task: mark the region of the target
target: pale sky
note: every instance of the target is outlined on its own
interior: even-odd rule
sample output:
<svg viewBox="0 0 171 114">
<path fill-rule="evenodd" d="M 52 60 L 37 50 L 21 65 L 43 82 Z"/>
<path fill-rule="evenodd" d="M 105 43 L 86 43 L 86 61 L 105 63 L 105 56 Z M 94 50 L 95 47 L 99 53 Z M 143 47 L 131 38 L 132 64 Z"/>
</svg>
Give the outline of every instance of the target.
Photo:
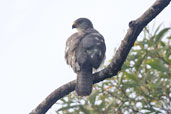
<svg viewBox="0 0 171 114">
<path fill-rule="evenodd" d="M 84 0 L 0 0 L 0 91 L 1 89 L 0 98 L 0 114 L 28 114 L 33 109 L 46 97 L 55 89 L 63 84 L 75 79 L 76 75 L 66 63 L 64 57 L 65 42 L 70 35 L 75 32 L 71 27 L 74 20 L 80 17 L 87 17 L 93 22 L 94 26 L 105 38 L 107 49 L 106 55 L 107 57 L 106 61 L 112 57 L 115 48 L 118 47 L 128 28 L 129 21 L 137 18 L 156 0 Z M 171 26 L 171 4 L 154 20 L 157 26 L 161 23 L 166 27 Z M 46 114 L 53 114 L 55 108 L 53 108 Z"/>
</svg>

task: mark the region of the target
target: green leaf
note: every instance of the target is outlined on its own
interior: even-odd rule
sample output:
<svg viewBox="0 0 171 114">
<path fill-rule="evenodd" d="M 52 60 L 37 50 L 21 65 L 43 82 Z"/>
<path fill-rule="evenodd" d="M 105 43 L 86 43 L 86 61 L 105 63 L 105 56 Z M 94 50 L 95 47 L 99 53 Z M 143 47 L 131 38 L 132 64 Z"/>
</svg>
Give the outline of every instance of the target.
<svg viewBox="0 0 171 114">
<path fill-rule="evenodd" d="M 104 108 L 105 104 L 105 103 L 106 102 L 102 101 L 99 106 L 99 108 L 102 108 L 100 109 Z"/>
<path fill-rule="evenodd" d="M 88 99 L 92 105 L 94 105 L 96 100 L 97 95 L 99 94 L 98 90 L 97 90 L 93 91 L 93 92 L 88 98 Z"/>
<path fill-rule="evenodd" d="M 154 39 L 156 36 L 157 35 L 153 35 L 153 37 L 152 35 L 148 41 L 148 46 L 150 47 L 154 45 Z"/>
<path fill-rule="evenodd" d="M 128 65 L 127 66 L 128 62 L 126 65 L 126 61 L 122 66 L 122 70 L 123 72 L 126 68 L 127 69 L 131 67 Z"/>
<path fill-rule="evenodd" d="M 159 59 L 149 59 L 148 61 L 147 59 L 147 64 L 151 66 L 153 68 L 159 71 L 165 72 L 169 71 L 168 70 L 164 65 L 163 61 Z"/>
<path fill-rule="evenodd" d="M 86 105 L 87 106 L 80 105 L 79 108 L 80 106 L 80 111 L 84 112 L 86 114 L 91 114 L 91 108 Z"/>
<path fill-rule="evenodd" d="M 162 24 L 160 24 L 156 29 L 154 32 L 154 35 L 156 35 L 160 28 Z"/>
<path fill-rule="evenodd" d="M 129 81 L 129 82 L 123 84 L 123 88 L 125 89 L 133 87 L 135 87 L 139 86 L 138 81 L 137 82 L 133 81 Z"/>
<path fill-rule="evenodd" d="M 162 47 L 165 47 L 166 46 L 164 42 L 162 40 L 160 43 Z"/>
<path fill-rule="evenodd" d="M 58 109 L 57 112 L 66 110 L 80 106 L 78 105 L 74 105 L 72 106 L 66 106 Z"/>
<path fill-rule="evenodd" d="M 110 110 L 113 105 L 113 104 L 117 101 L 114 99 L 108 103 L 106 107 L 106 110 Z"/>
<path fill-rule="evenodd" d="M 66 103 L 66 101 L 63 97 L 62 99 L 59 99 L 64 103 Z"/>
<path fill-rule="evenodd" d="M 141 57 L 143 56 L 140 56 L 134 66 L 135 66 L 135 67 L 137 71 L 140 67 L 140 66 L 142 63 L 145 57 L 146 56 Z"/>
<path fill-rule="evenodd" d="M 171 35 L 170 37 L 167 37 L 167 39 L 171 39 Z"/>
<path fill-rule="evenodd" d="M 151 112 L 155 112 L 155 110 L 151 107 L 146 107 L 148 108 L 144 107 L 143 109 L 148 110 Z"/>
<path fill-rule="evenodd" d="M 135 81 L 137 81 L 136 77 L 134 75 L 127 72 L 124 72 L 124 73 L 128 78 L 129 79 Z"/>
<path fill-rule="evenodd" d="M 171 28 L 165 28 L 162 30 L 156 35 L 155 40 L 155 44 L 159 44 L 158 43 L 163 37 Z"/>
</svg>

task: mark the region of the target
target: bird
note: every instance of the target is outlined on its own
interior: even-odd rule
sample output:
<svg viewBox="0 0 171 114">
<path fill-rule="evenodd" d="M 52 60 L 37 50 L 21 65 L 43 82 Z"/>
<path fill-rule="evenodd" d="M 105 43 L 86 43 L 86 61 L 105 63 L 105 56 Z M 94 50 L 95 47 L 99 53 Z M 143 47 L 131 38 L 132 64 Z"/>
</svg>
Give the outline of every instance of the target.
<svg viewBox="0 0 171 114">
<path fill-rule="evenodd" d="M 77 75 L 76 84 L 75 89 L 78 96 L 88 96 L 91 94 L 93 85 L 93 69 L 98 69 L 105 57 L 106 47 L 104 37 L 95 29 L 94 28 L 92 22 L 87 18 L 79 18 L 75 20 L 72 26 L 72 29 L 76 29 L 78 31 L 74 33 L 67 39 L 66 43 L 65 52 L 65 59 L 67 64 L 71 66 L 73 70 Z"/>
</svg>

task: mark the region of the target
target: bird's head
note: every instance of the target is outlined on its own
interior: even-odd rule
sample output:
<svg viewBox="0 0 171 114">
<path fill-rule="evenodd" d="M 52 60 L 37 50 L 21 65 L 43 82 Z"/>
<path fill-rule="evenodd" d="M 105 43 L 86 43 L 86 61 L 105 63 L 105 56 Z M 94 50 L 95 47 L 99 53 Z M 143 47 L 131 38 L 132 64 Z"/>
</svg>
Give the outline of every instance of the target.
<svg viewBox="0 0 171 114">
<path fill-rule="evenodd" d="M 80 18 L 76 20 L 75 20 L 72 26 L 72 29 L 76 28 L 78 31 L 84 31 L 89 28 L 93 28 L 93 24 L 92 23 L 89 19 L 85 18 Z"/>
</svg>

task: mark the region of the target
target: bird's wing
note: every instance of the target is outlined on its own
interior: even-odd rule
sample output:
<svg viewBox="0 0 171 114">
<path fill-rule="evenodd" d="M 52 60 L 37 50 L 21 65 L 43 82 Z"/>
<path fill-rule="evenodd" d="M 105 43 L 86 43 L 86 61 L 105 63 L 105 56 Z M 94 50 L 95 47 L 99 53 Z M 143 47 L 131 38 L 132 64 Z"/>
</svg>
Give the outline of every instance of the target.
<svg viewBox="0 0 171 114">
<path fill-rule="evenodd" d="M 72 67 L 75 72 L 76 72 L 80 70 L 80 68 L 77 61 L 76 60 L 75 49 L 78 47 L 79 43 L 80 42 L 82 37 L 81 36 L 79 33 L 75 33 L 69 37 L 66 42 L 65 54 L 65 58 L 67 63 L 68 64 Z"/>
<path fill-rule="evenodd" d="M 85 64 L 88 65 L 86 64 L 91 64 L 91 67 L 93 67 L 97 69 L 100 65 L 103 59 L 104 59 L 106 48 L 104 39 L 102 35 L 98 32 L 94 30 L 93 29 L 91 33 L 91 31 L 83 37 L 81 41 L 80 42 L 78 50 L 76 51 L 76 55 L 77 57 L 76 58 L 80 66 Z"/>
</svg>

